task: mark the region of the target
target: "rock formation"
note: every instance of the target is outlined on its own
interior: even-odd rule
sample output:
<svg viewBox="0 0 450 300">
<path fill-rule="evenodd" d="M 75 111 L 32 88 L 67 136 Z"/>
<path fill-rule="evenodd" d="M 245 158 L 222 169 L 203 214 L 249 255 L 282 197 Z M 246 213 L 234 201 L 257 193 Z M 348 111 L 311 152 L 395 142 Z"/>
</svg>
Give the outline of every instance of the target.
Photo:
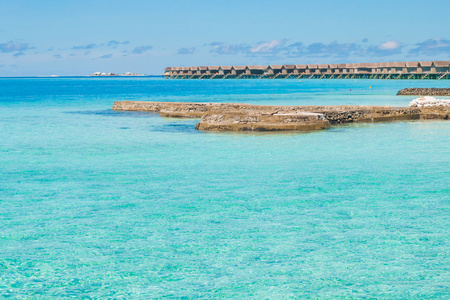
<svg viewBox="0 0 450 300">
<path fill-rule="evenodd" d="M 206 114 L 202 117 L 200 123 L 196 124 L 196 129 L 201 130 L 232 131 L 274 131 L 295 130 L 304 131 L 324 129 L 330 128 L 330 123 L 322 114 L 303 112 L 279 113 L 270 114 L 253 112 L 248 113 L 236 112 L 229 112 L 218 114 Z"/>
<path fill-rule="evenodd" d="M 273 106 L 225 103 L 200 103 L 166 102 L 122 101 L 114 102 L 113 109 L 119 111 L 138 111 L 159 112 L 162 117 L 200 118 L 200 122 L 195 127 L 200 130 L 233 131 L 250 131 L 313 130 L 326 129 L 335 124 L 358 122 L 375 122 L 416 119 L 449 119 L 450 106 L 434 106 L 412 105 L 408 107 L 371 106 Z"/>
<path fill-rule="evenodd" d="M 396 94 L 399 95 L 403 95 L 424 96 L 450 96 L 450 88 L 406 88 L 401 90 Z"/>
<path fill-rule="evenodd" d="M 450 100 L 442 99 L 437 99 L 433 97 L 427 96 L 422 97 L 412 100 L 409 104 L 409 108 L 419 108 L 421 111 L 421 119 L 449 119 L 450 111 Z"/>
</svg>

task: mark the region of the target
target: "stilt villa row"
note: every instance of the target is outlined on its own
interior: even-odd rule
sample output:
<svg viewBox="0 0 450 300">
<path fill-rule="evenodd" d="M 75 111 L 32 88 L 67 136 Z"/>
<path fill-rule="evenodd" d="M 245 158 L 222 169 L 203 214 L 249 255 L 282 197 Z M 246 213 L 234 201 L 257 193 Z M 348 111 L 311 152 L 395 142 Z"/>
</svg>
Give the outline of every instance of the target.
<svg viewBox="0 0 450 300">
<path fill-rule="evenodd" d="M 256 65 L 242 66 L 205 66 L 183 67 L 167 67 L 164 71 L 164 78 L 177 79 L 251 79 L 249 78 L 261 79 L 265 78 L 270 79 L 282 78 L 315 79 L 436 79 L 450 79 L 450 61 L 421 61 L 419 62 L 401 62 L 367 63 L 329 64 L 278 65 L 260 66 Z"/>
</svg>

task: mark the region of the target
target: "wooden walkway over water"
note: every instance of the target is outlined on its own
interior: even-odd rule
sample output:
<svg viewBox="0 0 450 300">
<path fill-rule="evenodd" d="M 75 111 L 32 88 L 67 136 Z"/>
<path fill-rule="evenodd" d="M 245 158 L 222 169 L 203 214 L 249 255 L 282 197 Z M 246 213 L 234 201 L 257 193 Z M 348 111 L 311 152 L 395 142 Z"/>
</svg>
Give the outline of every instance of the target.
<svg viewBox="0 0 450 300">
<path fill-rule="evenodd" d="M 183 67 L 169 67 L 165 69 L 163 76 L 169 79 L 381 79 L 404 80 L 425 80 L 429 79 L 433 80 L 450 79 L 450 61 L 423 61 L 421 62 L 407 62 L 344 64 L 323 64 L 289 65 L 249 66 L 205 66 Z"/>
</svg>

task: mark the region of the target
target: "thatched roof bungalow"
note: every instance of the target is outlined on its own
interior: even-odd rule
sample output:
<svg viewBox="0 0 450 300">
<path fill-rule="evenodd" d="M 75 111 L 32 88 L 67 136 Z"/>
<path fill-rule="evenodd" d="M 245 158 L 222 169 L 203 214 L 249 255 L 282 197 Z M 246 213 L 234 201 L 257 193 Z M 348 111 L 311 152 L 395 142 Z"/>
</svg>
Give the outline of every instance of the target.
<svg viewBox="0 0 450 300">
<path fill-rule="evenodd" d="M 179 75 L 187 75 L 190 70 L 190 67 L 180 67 L 179 70 Z"/>
<path fill-rule="evenodd" d="M 371 64 L 367 63 L 360 63 L 356 65 L 356 72 L 360 74 L 370 74 L 372 70 L 372 68 Z"/>
<path fill-rule="evenodd" d="M 359 64 L 353 63 L 348 63 L 346 64 L 346 68 L 349 74 L 350 73 L 355 73 L 357 69 L 357 65 Z"/>
<path fill-rule="evenodd" d="M 397 62 L 396 61 L 395 66 L 397 73 L 406 73 L 406 66 L 405 62 Z"/>
<path fill-rule="evenodd" d="M 348 71 L 347 64 L 337 64 L 338 73 L 344 73 L 342 74 L 348 73 Z"/>
<path fill-rule="evenodd" d="M 245 73 L 245 72 L 247 68 L 246 66 L 232 66 L 231 74 L 234 75 L 239 75 L 243 73 Z"/>
<path fill-rule="evenodd" d="M 373 69 L 374 71 L 374 73 L 382 73 L 383 67 L 383 63 L 374 63 Z"/>
<path fill-rule="evenodd" d="M 434 64 L 435 67 L 437 72 L 449 72 L 450 70 L 449 65 L 450 67 L 450 61 L 435 61 Z"/>
<path fill-rule="evenodd" d="M 322 74 L 324 74 L 329 73 L 330 69 L 329 68 L 329 64 L 319 64 L 318 67 L 319 72 Z"/>
<path fill-rule="evenodd" d="M 405 73 L 416 73 L 418 71 L 418 67 L 419 63 L 417 62 L 405 62 Z"/>
<path fill-rule="evenodd" d="M 206 66 L 199 66 L 199 71 L 201 75 L 206 74 L 206 73 L 208 69 L 208 67 Z"/>
<path fill-rule="evenodd" d="M 378 68 L 379 64 L 377 63 L 366 63 L 364 64 L 365 68 L 370 72 L 368 73 L 378 73 L 379 69 Z"/>
<path fill-rule="evenodd" d="M 219 71 L 218 71 L 220 75 L 224 75 L 231 74 L 232 66 L 219 66 Z"/>
<path fill-rule="evenodd" d="M 258 65 L 249 65 L 251 66 L 247 66 L 247 68 L 248 74 L 253 75 L 263 75 L 267 68 L 266 66 Z"/>
<path fill-rule="evenodd" d="M 388 69 L 387 70 L 387 73 L 397 73 L 397 68 L 399 65 L 399 63 L 395 62 L 387 62 L 385 63 L 384 64 L 384 68 Z"/>
<path fill-rule="evenodd" d="M 431 72 L 431 70 L 433 63 L 432 61 L 420 61 L 419 64 L 419 68 L 421 72 L 427 73 Z"/>
<path fill-rule="evenodd" d="M 171 71 L 171 76 L 176 76 L 180 73 L 179 72 L 180 67 L 172 67 L 170 73 Z"/>
<path fill-rule="evenodd" d="M 352 71 L 350 72 L 357 73 L 358 73 L 358 69 L 362 66 L 361 65 L 360 63 L 352 63 L 347 65 L 350 67 L 348 68 Z"/>
<path fill-rule="evenodd" d="M 283 66 L 281 65 L 269 65 L 266 73 L 269 75 L 275 75 L 281 72 Z"/>
<path fill-rule="evenodd" d="M 172 68 L 170 67 L 166 67 L 164 70 L 163 75 L 166 76 L 170 76 L 172 73 Z"/>
<path fill-rule="evenodd" d="M 381 69 L 381 73 L 385 74 L 389 73 L 389 70 L 390 68 L 387 63 L 380 63 L 379 65 L 379 69 Z"/>
<path fill-rule="evenodd" d="M 181 74 L 182 74 L 182 72 L 181 67 L 172 67 L 172 71 L 171 71 L 173 75 L 173 76 L 177 76 Z"/>
<path fill-rule="evenodd" d="M 295 69 L 295 65 L 283 65 L 282 68 L 282 74 L 287 74 L 285 75 L 292 74 L 293 74 Z"/>
<path fill-rule="evenodd" d="M 329 67 L 331 73 L 339 73 L 338 65 L 336 64 L 330 64 Z"/>
<path fill-rule="evenodd" d="M 307 67 L 306 73 L 309 74 L 319 73 L 320 72 L 318 68 L 318 65 L 316 64 L 308 64 Z"/>
<path fill-rule="evenodd" d="M 300 65 L 295 65 L 294 74 L 302 74 L 306 72 L 307 66 L 306 64 L 298 64 Z"/>
<path fill-rule="evenodd" d="M 199 67 L 197 66 L 193 66 L 195 67 L 190 67 L 190 71 L 192 72 L 192 75 L 200 75 Z"/>
<path fill-rule="evenodd" d="M 219 70 L 219 66 L 208 66 L 208 70 L 210 75 L 212 75 L 217 74 Z"/>
</svg>

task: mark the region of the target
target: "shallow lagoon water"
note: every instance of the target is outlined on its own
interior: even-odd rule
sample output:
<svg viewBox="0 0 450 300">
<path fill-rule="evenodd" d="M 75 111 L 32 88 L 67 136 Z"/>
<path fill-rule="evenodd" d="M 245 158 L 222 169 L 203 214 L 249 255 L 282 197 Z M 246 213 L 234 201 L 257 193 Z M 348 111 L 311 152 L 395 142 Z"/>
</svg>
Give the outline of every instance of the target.
<svg viewBox="0 0 450 300">
<path fill-rule="evenodd" d="M 446 299 L 450 297 L 449 246 L 450 123 L 446 121 L 418 121 L 347 125 L 312 133 L 251 134 L 199 132 L 194 129 L 195 120 L 160 118 L 157 114 L 134 112 L 115 112 L 110 109 L 115 100 L 230 102 L 289 105 L 358 104 L 405 106 L 413 97 L 394 96 L 399 89 L 407 87 L 446 87 L 446 81 L 321 80 L 169 80 L 142 78 L 52 78 L 14 79 L 2 78 L 0 86 L 0 297 L 49 298 L 238 298 L 273 299 L 296 298 L 421 298 Z"/>
</svg>

